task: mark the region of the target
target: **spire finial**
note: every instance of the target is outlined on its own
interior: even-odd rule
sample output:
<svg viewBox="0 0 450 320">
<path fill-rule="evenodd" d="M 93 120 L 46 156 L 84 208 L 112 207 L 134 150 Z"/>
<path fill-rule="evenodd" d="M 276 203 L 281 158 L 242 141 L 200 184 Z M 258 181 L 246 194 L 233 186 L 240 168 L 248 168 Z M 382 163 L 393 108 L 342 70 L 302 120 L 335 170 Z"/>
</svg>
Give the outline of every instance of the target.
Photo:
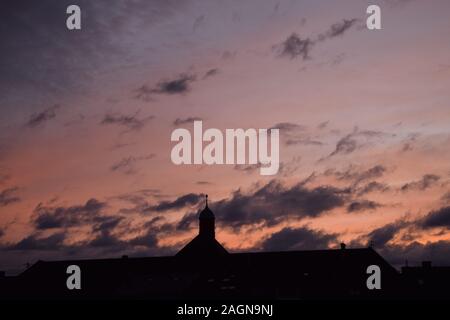
<svg viewBox="0 0 450 320">
<path fill-rule="evenodd" d="M 206 209 L 208 206 L 208 195 L 207 193 L 205 197 L 206 199 Z"/>
</svg>

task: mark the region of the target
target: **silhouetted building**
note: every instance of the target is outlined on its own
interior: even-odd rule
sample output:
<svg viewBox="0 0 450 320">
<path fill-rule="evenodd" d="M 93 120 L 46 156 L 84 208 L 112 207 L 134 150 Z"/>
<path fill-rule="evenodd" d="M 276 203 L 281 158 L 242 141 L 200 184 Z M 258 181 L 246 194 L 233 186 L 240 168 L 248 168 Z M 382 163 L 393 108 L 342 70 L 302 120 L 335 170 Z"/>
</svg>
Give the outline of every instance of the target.
<svg viewBox="0 0 450 320">
<path fill-rule="evenodd" d="M 423 261 L 421 266 L 406 266 L 402 267 L 402 276 L 409 285 L 412 293 L 413 291 L 415 296 L 425 299 L 450 299 L 450 266 L 432 266 L 431 261 Z"/>
<path fill-rule="evenodd" d="M 349 249 L 342 243 L 340 249 L 328 250 L 273 252 L 229 253 L 215 238 L 215 216 L 206 203 L 204 210 L 199 215 L 199 234 L 174 256 L 137 258 L 125 256 L 117 259 L 108 259 L 61 261 L 39 261 L 17 277 L 4 277 L 0 281 L 0 291 L 4 298 L 78 298 L 82 299 L 105 298 L 181 299 L 186 298 L 227 299 L 246 298 L 281 299 L 390 299 L 409 297 L 414 286 L 405 282 L 404 278 L 372 248 Z M 69 265 L 78 265 L 81 270 L 81 290 L 68 290 L 66 286 L 67 275 L 66 270 Z M 368 276 L 367 267 L 375 264 L 381 269 L 381 290 L 369 290 L 366 284 Z M 407 268 L 408 277 L 416 279 L 416 274 L 427 274 Z"/>
<path fill-rule="evenodd" d="M 179 257 L 201 259 L 203 258 L 208 259 L 221 257 L 229 255 L 225 248 L 215 239 L 215 216 L 208 206 L 206 195 L 206 205 L 199 215 L 199 234 L 178 252 L 175 256 Z"/>
</svg>

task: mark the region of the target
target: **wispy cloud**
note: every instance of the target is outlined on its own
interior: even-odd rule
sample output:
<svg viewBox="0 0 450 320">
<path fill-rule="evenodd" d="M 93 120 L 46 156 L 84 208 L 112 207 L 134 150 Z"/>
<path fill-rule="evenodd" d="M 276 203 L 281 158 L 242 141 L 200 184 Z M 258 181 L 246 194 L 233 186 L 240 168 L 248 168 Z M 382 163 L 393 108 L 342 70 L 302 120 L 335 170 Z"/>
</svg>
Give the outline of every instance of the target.
<svg viewBox="0 0 450 320">
<path fill-rule="evenodd" d="M 323 41 L 329 39 L 330 39 L 341 36 L 345 33 L 353 26 L 354 26 L 358 19 L 352 18 L 354 19 L 344 19 L 340 22 L 335 23 L 331 25 L 329 29 L 325 32 L 319 35 L 317 38 L 318 41 Z"/>
<path fill-rule="evenodd" d="M 300 58 L 305 61 L 311 58 L 311 51 L 314 46 L 324 41 L 344 35 L 349 30 L 355 25 L 358 19 L 343 19 L 342 21 L 332 24 L 325 32 L 321 33 L 316 37 L 308 36 L 300 36 L 298 33 L 294 32 L 279 44 L 273 47 L 277 52 L 280 57 L 286 57 L 290 59 Z"/>
<path fill-rule="evenodd" d="M 349 204 L 347 208 L 348 213 L 349 212 L 353 212 L 368 211 L 376 209 L 382 206 L 382 205 L 376 202 L 368 200 L 357 200 L 359 201 L 354 201 Z"/>
<path fill-rule="evenodd" d="M 195 121 L 203 121 L 203 118 L 199 117 L 189 117 L 185 118 L 178 118 L 174 120 L 173 125 L 176 126 L 181 126 L 181 125 L 193 123 Z"/>
<path fill-rule="evenodd" d="M 344 155 L 352 153 L 362 148 L 377 139 L 381 139 L 387 137 L 391 137 L 395 135 L 388 134 L 384 132 L 371 130 L 361 130 L 356 126 L 353 131 L 349 134 L 340 139 L 336 144 L 335 150 L 329 154 L 326 158 L 320 159 L 322 160 L 338 155 Z"/>
<path fill-rule="evenodd" d="M 220 73 L 218 68 L 212 68 L 214 69 L 209 69 L 204 75 L 202 79 L 205 79 L 210 77 L 215 76 Z"/>
<path fill-rule="evenodd" d="M 100 223 L 105 222 L 108 217 L 101 215 L 102 210 L 106 207 L 106 203 L 100 201 L 94 198 L 90 198 L 85 204 L 69 206 L 47 206 L 41 203 L 33 210 L 33 223 L 37 229 L 68 228 L 66 227 L 80 226 L 92 223 Z"/>
<path fill-rule="evenodd" d="M 218 201 L 211 204 L 212 209 L 221 213 L 220 218 L 226 226 L 236 229 L 246 226 L 257 224 L 262 224 L 268 226 L 277 224 L 289 217 L 299 219 L 308 217 L 312 218 L 317 217 L 335 208 L 343 206 L 346 202 L 349 195 L 349 191 L 336 188 L 329 186 L 320 186 L 313 188 L 306 188 L 303 183 L 299 183 L 290 187 L 283 186 L 280 181 L 272 180 L 272 181 L 256 189 L 246 193 L 240 190 L 236 190 L 230 198 Z"/>
<path fill-rule="evenodd" d="M 329 249 L 330 244 L 337 243 L 337 234 L 329 234 L 320 230 L 314 230 L 307 227 L 293 228 L 288 227 L 274 233 L 260 243 L 261 249 L 265 251 L 274 251 L 299 250 Z"/>
<path fill-rule="evenodd" d="M 48 108 L 38 113 L 35 113 L 31 115 L 29 119 L 26 123 L 26 126 L 32 128 L 36 127 L 56 117 L 56 110 L 60 108 L 60 106 L 59 105 L 55 105 L 53 106 Z"/>
<path fill-rule="evenodd" d="M 380 178 L 387 172 L 387 168 L 384 166 L 379 164 L 373 166 L 366 169 L 359 168 L 354 166 L 350 166 L 345 170 L 341 171 L 333 170 L 335 169 L 330 169 L 325 172 L 326 175 L 333 175 L 339 180 L 351 181 L 355 185 L 357 185 L 364 181 Z"/>
<path fill-rule="evenodd" d="M 416 181 L 414 181 L 404 184 L 401 188 L 402 191 L 420 190 L 424 190 L 434 186 L 440 181 L 441 177 L 437 175 L 433 174 L 425 174 L 420 180 Z"/>
<path fill-rule="evenodd" d="M 156 205 L 151 208 L 153 210 L 160 212 L 179 209 L 184 208 L 188 206 L 196 206 L 202 202 L 204 198 L 204 194 L 198 194 L 190 193 L 179 197 L 172 201 L 163 201 Z"/>
<path fill-rule="evenodd" d="M 281 123 L 277 123 L 270 128 L 271 129 L 278 129 L 281 131 L 285 133 L 305 130 L 305 127 L 302 125 L 296 123 L 290 122 L 279 122 Z"/>
<path fill-rule="evenodd" d="M 423 228 L 443 227 L 449 229 L 450 229 L 450 206 L 446 206 L 448 207 L 443 207 L 437 210 L 433 211 L 429 213 L 422 219 L 421 224 Z"/>
<path fill-rule="evenodd" d="M 191 83 L 195 81 L 197 76 L 184 73 L 173 79 L 166 80 L 162 80 L 153 87 L 149 87 L 148 85 L 144 85 L 136 90 L 136 98 L 146 101 L 150 101 L 154 94 L 177 95 L 184 94 L 190 91 L 191 87 Z"/>
<path fill-rule="evenodd" d="M 371 244 L 376 248 L 380 248 L 386 245 L 390 241 L 397 235 L 399 231 L 409 224 L 408 222 L 399 220 L 375 229 L 368 233 L 367 238 L 367 244 Z"/>
<path fill-rule="evenodd" d="M 13 203 L 21 201 L 19 197 L 15 195 L 18 189 L 18 187 L 14 187 L 12 188 L 5 189 L 0 192 L 0 207 L 4 207 Z"/>
<path fill-rule="evenodd" d="M 137 173 L 136 164 L 141 161 L 153 159 L 156 155 L 154 154 L 148 154 L 150 155 L 136 156 L 130 156 L 123 158 L 119 161 L 115 163 L 110 167 L 111 171 L 119 171 L 126 174 L 133 174 Z"/>
<path fill-rule="evenodd" d="M 131 115 L 127 115 L 116 113 L 110 113 L 106 114 L 100 124 L 105 125 L 116 125 L 124 127 L 128 129 L 128 131 L 138 131 L 142 129 L 148 122 L 155 118 L 154 116 L 141 117 L 141 118 L 138 117 L 139 111 Z"/>
<path fill-rule="evenodd" d="M 302 38 L 296 33 L 292 33 L 289 37 L 284 40 L 279 47 L 279 55 L 282 57 L 287 57 L 293 59 L 299 57 L 305 60 L 310 59 L 310 52 L 314 43 L 310 38 Z"/>
</svg>

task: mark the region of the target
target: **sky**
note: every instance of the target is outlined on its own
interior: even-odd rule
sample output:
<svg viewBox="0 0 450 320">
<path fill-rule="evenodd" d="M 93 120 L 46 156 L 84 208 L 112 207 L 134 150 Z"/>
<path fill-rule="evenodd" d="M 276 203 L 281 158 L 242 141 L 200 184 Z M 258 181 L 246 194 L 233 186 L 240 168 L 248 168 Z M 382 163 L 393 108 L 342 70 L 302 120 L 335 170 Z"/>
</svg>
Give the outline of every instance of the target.
<svg viewBox="0 0 450 320">
<path fill-rule="evenodd" d="M 203 1 L 142 0 L 108 1 L 5 0 L 0 3 L 0 270 L 15 274 L 38 260 L 173 255 L 198 232 L 198 213 L 204 206 L 206 193 L 216 217 L 216 237 L 230 252 L 321 249 L 337 248 L 342 241 L 349 247 L 372 246 L 395 266 L 419 264 L 424 259 L 439 265 L 450 265 L 450 41 L 449 2 L 444 0 L 312 1 L 289 0 Z M 201 119 L 204 128 L 279 128 L 281 170 L 274 176 L 261 176 L 256 165 L 174 165 L 171 160 L 171 132 L 177 128 L 193 129 L 193 122 Z M 66 29 L 66 7 L 71 4 L 80 5 L 82 30 Z M 366 29 L 367 5 L 376 4 L 381 7 L 382 30 Z"/>
</svg>

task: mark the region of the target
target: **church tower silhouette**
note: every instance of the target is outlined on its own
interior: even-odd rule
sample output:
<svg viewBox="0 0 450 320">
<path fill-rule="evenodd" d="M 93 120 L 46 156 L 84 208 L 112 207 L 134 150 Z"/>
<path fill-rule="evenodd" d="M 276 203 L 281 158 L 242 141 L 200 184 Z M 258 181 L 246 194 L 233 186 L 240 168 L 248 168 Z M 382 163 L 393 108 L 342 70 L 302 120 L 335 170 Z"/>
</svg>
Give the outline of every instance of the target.
<svg viewBox="0 0 450 320">
<path fill-rule="evenodd" d="M 176 256 L 182 257 L 214 258 L 226 255 L 228 254 L 227 250 L 215 239 L 215 215 L 209 207 L 208 204 L 208 194 L 205 197 L 205 207 L 199 214 L 199 234 L 181 249 L 176 255 Z"/>
<path fill-rule="evenodd" d="M 201 237 L 214 238 L 215 238 L 215 217 L 213 212 L 209 209 L 208 204 L 208 195 L 206 195 L 206 204 L 204 209 L 200 212 L 199 217 L 199 234 Z"/>
</svg>

